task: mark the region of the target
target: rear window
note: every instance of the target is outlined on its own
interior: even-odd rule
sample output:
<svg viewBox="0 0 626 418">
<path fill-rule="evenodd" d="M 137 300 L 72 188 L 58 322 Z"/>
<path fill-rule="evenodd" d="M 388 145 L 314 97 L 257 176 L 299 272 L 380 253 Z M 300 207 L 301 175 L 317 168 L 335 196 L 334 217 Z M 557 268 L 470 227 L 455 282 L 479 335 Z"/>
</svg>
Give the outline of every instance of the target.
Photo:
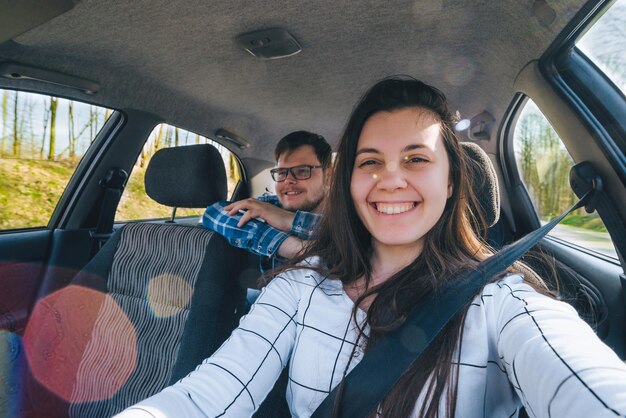
<svg viewBox="0 0 626 418">
<path fill-rule="evenodd" d="M 160 204 L 153 200 L 146 194 L 144 182 L 145 171 L 150 160 L 156 151 L 162 148 L 200 144 L 211 144 L 220 152 L 226 169 L 228 192 L 228 199 L 232 196 L 234 190 L 241 178 L 239 165 L 235 155 L 226 148 L 209 138 L 166 124 L 159 124 L 151 133 L 134 165 L 126 187 L 119 203 L 115 218 L 116 222 L 170 218 L 173 212 L 172 208 Z M 176 210 L 175 218 L 194 217 L 201 217 L 205 209 L 197 209 L 181 208 Z"/>
</svg>

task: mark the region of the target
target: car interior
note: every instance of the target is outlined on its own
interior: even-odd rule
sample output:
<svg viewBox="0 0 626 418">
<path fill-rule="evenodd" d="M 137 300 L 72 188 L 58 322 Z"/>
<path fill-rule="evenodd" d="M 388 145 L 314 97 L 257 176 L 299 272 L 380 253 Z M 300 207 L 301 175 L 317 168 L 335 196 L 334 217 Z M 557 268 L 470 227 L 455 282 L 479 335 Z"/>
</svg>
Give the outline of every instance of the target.
<svg viewBox="0 0 626 418">
<path fill-rule="evenodd" d="M 0 3 L 0 99 L 4 98 L 0 154 L 0 210 L 12 216 L 0 219 L 0 417 L 108 417 L 182 378 L 220 346 L 245 312 L 246 289 L 259 287 L 259 257 L 231 246 L 223 237 L 202 227 L 198 217 L 212 203 L 258 196 L 274 190 L 269 171 L 274 165 L 273 145 L 290 131 L 305 130 L 322 134 L 335 148 L 353 104 L 377 80 L 397 74 L 412 76 L 440 88 L 459 114 L 458 135 L 476 167 L 472 180 L 490 229 L 480 233 L 497 250 L 532 232 L 574 203 L 575 194 L 566 183 L 567 195 L 544 211 L 541 200 L 557 195 L 550 176 L 557 164 L 555 157 L 523 161 L 525 132 L 549 126 L 547 149 L 563 149 L 573 164 L 588 162 L 597 173 L 598 196 L 592 217 L 601 227 L 580 237 L 567 228 L 544 237 L 537 247 L 556 263 L 559 293 L 622 359 L 626 358 L 626 48 L 624 31 L 602 32 L 605 48 L 619 51 L 607 65 L 597 62 L 583 40 L 610 18 L 626 23 L 626 0 L 391 1 L 316 2 L 162 1 L 35 0 Z M 53 97 L 103 109 L 107 119 L 84 126 L 94 134 L 77 152 L 73 140 L 82 141 L 71 108 L 62 119 L 69 121 L 67 150 L 60 148 L 32 164 L 74 164 L 60 187 L 38 171 L 21 171 L 29 148 L 42 154 L 54 145 L 24 140 L 19 155 L 17 133 L 36 132 L 35 123 L 18 122 L 18 93 L 32 95 L 52 110 Z M 36 183 L 59 191 L 37 225 L 23 222 L 39 209 L 34 203 L 9 212 L 19 193 L 40 194 L 19 187 Z M 120 216 L 136 170 L 142 170 L 141 193 L 162 206 L 164 215 L 152 215 L 144 204 L 137 205 L 137 217 Z M 288 374 L 286 369 L 255 417 L 290 416 L 284 397 Z M 39 115 L 33 103 L 19 117 L 45 120 L 42 141 L 49 141 L 51 110 Z M 539 172 L 531 186 L 524 172 L 525 166 Z M 530 257 L 526 259 L 540 274 L 546 266 Z M 6 172 L 15 174 L 20 183 L 9 183 Z M 592 246 L 602 236 L 605 252 Z M 155 143 L 163 131 L 170 142 Z M 623 75 L 617 82 L 610 70 Z"/>
</svg>

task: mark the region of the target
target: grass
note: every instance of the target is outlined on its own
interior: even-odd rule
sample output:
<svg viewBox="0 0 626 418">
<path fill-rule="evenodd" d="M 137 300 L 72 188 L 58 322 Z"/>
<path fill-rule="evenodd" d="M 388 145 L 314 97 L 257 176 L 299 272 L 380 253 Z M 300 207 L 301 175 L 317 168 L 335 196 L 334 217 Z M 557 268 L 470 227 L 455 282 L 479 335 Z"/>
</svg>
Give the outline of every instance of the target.
<svg viewBox="0 0 626 418">
<path fill-rule="evenodd" d="M 40 227 L 46 226 L 74 170 L 74 164 L 66 162 L 62 162 L 21 159 L 10 159 L 0 158 L 0 230 Z M 116 221 L 146 219 L 156 219 L 167 218 L 171 216 L 171 208 L 159 204 L 151 199 L 145 194 L 144 183 L 144 169 L 136 168 L 133 172 L 119 206 L 116 215 Z M 201 216 L 203 209 L 179 209 L 176 216 Z"/>
<path fill-rule="evenodd" d="M 561 222 L 561 224 L 573 226 L 589 230 L 600 232 L 608 232 L 605 227 L 598 215 L 594 213 L 595 214 L 586 214 L 582 215 L 578 214 L 571 214 L 565 217 Z"/>
<path fill-rule="evenodd" d="M 10 229 L 46 226 L 51 215 L 61 195 L 73 172 L 73 168 L 64 163 L 48 161 L 40 161 L 13 159 L 0 159 L 0 229 Z"/>
<path fill-rule="evenodd" d="M 145 192 L 144 181 L 145 169 L 137 167 L 136 166 L 130 177 L 116 213 L 115 221 L 147 219 L 153 219 L 170 218 L 173 208 L 159 204 L 147 196 Z M 176 217 L 189 216 L 196 216 L 200 217 L 203 213 L 203 209 L 177 209 Z"/>
</svg>

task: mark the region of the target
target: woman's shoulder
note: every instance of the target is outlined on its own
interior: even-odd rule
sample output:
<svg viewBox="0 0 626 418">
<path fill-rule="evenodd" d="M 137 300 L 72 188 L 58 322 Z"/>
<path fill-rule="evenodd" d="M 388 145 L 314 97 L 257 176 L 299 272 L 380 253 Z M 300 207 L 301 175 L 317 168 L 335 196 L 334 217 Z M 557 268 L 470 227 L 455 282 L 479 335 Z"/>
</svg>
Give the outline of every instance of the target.
<svg viewBox="0 0 626 418">
<path fill-rule="evenodd" d="M 342 288 L 341 281 L 331 279 L 324 274 L 325 264 L 318 256 L 305 259 L 292 268 L 281 272 L 275 276 L 274 281 L 277 279 L 287 282 L 292 285 L 310 288 L 331 289 Z"/>
<path fill-rule="evenodd" d="M 530 309 L 542 310 L 543 309 L 556 310 L 564 312 L 570 312 L 575 314 L 575 310 L 568 304 L 560 301 L 545 292 L 538 291 L 532 286 L 524 280 L 524 276 L 519 273 L 511 273 L 494 282 L 487 284 L 479 295 L 474 299 L 474 304 L 483 306 L 487 309 L 494 308 L 499 312 L 506 311 L 526 311 Z"/>
</svg>

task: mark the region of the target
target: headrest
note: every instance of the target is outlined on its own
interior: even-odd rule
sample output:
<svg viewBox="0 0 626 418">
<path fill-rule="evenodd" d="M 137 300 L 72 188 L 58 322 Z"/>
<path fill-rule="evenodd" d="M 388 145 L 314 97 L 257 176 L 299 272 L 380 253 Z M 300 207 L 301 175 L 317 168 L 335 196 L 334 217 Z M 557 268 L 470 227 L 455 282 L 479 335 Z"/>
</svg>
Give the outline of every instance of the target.
<svg viewBox="0 0 626 418">
<path fill-rule="evenodd" d="M 475 192 L 486 222 L 490 227 L 496 224 L 499 219 L 500 209 L 500 198 L 497 178 L 496 173 L 491 161 L 485 152 L 476 144 L 468 142 L 460 142 L 470 159 L 470 170 L 472 174 L 471 182 L 471 186 Z"/>
<path fill-rule="evenodd" d="M 163 148 L 157 151 L 151 159 L 145 174 L 145 185 L 146 193 L 154 200 L 161 204 L 174 207 L 191 208 L 204 208 L 218 201 L 225 200 L 227 193 L 227 183 L 225 167 L 219 151 L 213 146 L 209 144 Z"/>
</svg>

